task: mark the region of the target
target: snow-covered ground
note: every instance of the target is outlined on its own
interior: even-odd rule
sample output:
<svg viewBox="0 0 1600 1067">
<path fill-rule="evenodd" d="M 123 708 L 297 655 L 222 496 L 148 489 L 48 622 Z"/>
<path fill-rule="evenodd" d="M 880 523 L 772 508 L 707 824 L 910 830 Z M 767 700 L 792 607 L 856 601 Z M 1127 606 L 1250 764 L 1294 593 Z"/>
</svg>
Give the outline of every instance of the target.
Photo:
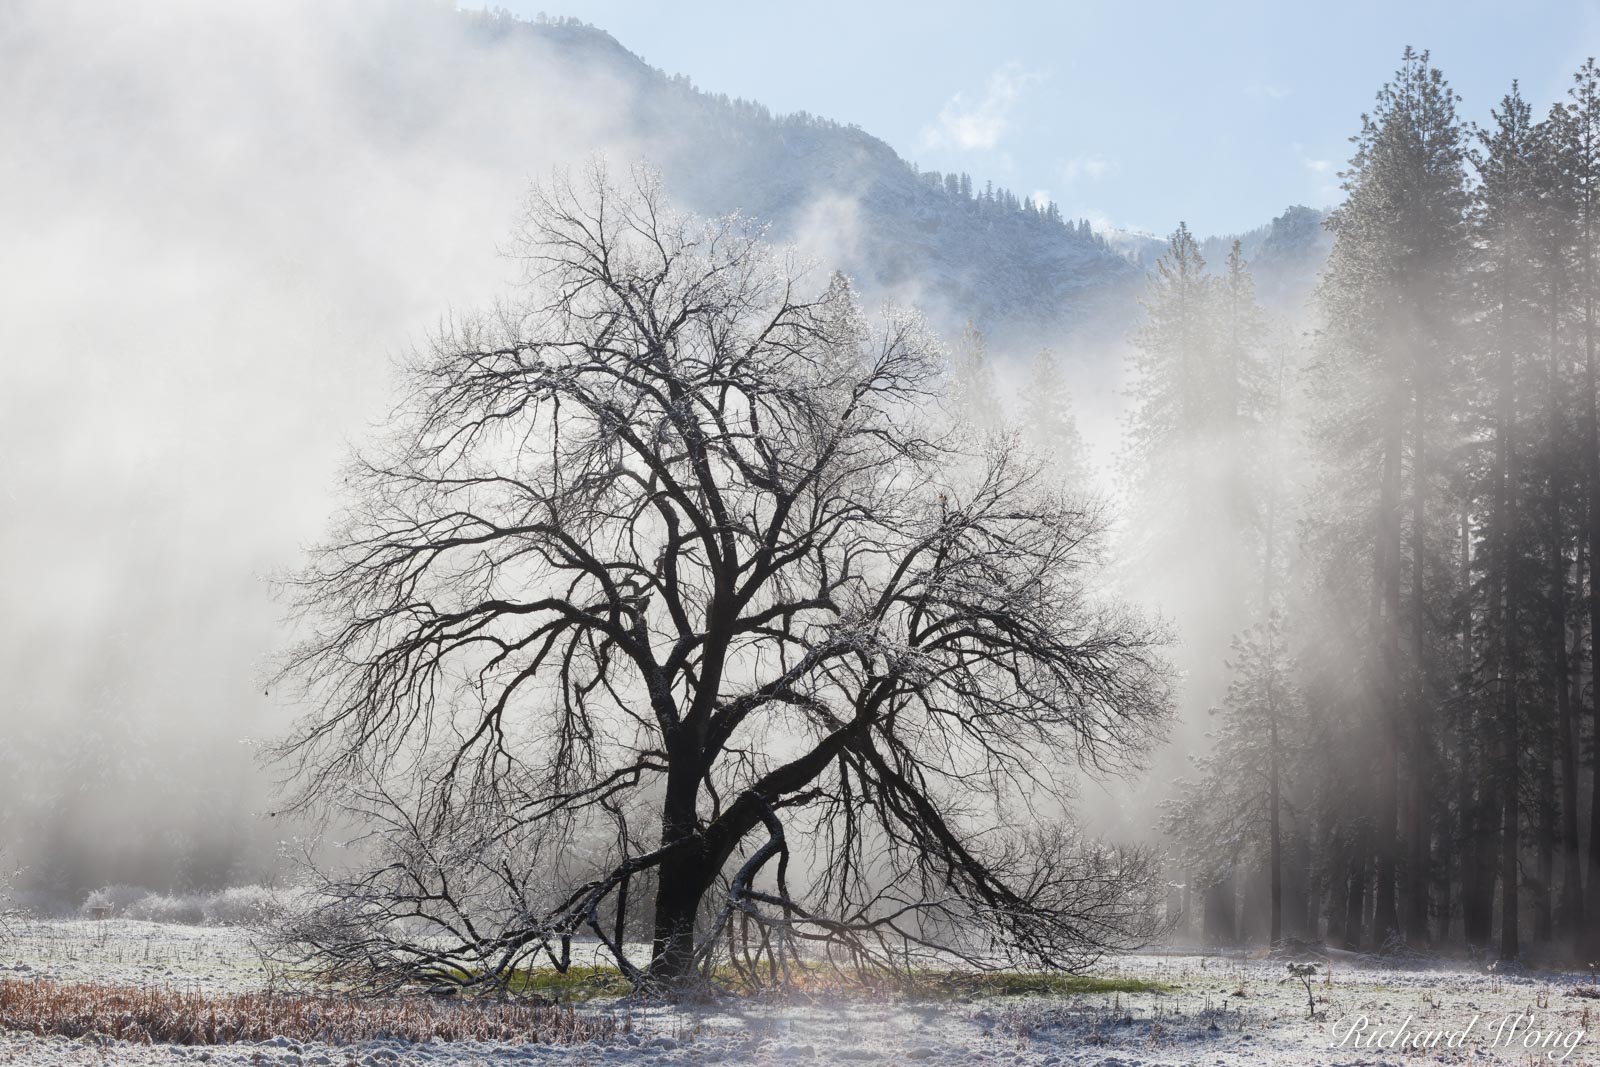
<svg viewBox="0 0 1600 1067">
<path fill-rule="evenodd" d="M 816 1000 L 777 1003 L 738 1001 L 694 1009 L 602 1004 L 585 1009 L 613 1013 L 624 1034 L 613 1042 L 562 1048 L 479 1043 L 320 1045 L 289 1041 L 194 1048 L 100 1043 L 0 1033 L 0 1065 L 206 1064 L 390 1067 L 420 1064 L 627 1064 L 642 1067 L 692 1067 L 699 1064 L 870 1064 L 1020 1067 L 1203 1065 L 1491 1063 L 1600 1063 L 1600 1048 L 1588 1031 L 1600 1026 L 1599 990 L 1589 974 L 1505 974 L 1456 966 L 1391 970 L 1360 957 L 1338 956 L 1313 983 L 1319 1017 L 1308 1021 L 1305 988 L 1286 975 L 1283 962 L 1199 956 L 1137 955 L 1105 961 L 1096 974 L 1155 980 L 1170 987 L 1164 993 L 1003 997 L 921 1002 Z M 11 946 L 0 948 L 0 976 L 156 983 L 224 992 L 259 986 L 268 979 L 241 933 L 226 929 L 117 922 L 26 923 Z"/>
</svg>

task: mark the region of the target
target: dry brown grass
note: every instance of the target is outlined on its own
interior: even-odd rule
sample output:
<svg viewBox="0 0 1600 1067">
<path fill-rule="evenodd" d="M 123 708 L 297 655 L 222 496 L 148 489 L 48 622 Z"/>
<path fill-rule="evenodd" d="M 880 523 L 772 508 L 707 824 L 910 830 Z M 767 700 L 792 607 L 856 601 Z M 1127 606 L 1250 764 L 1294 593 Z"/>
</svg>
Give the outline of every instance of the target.
<svg viewBox="0 0 1600 1067">
<path fill-rule="evenodd" d="M 267 1040 L 274 1037 L 339 1044 L 380 1039 L 416 1041 L 495 1040 L 523 1043 L 572 1044 L 611 1036 L 617 1028 L 610 1016 L 576 1012 L 572 1009 L 483 1000 L 445 1001 L 425 996 L 376 999 L 270 992 L 214 994 L 156 986 L 120 986 L 46 980 L 0 979 L 0 1029 L 69 1037 L 99 1036 L 121 1040 L 195 1045 Z"/>
</svg>

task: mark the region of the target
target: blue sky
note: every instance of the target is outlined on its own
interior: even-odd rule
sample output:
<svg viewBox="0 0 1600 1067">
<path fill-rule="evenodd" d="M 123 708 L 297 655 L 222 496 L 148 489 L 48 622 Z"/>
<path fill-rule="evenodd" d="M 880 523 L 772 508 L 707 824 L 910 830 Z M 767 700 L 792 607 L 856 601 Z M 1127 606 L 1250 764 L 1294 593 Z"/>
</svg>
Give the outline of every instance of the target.
<svg viewBox="0 0 1600 1067">
<path fill-rule="evenodd" d="M 1600 2 L 1449 3 L 1085 2 L 1042 4 L 934 0 L 894 4 L 816 0 L 802 5 L 704 0 L 664 3 L 618 0 L 498 0 L 517 14 L 569 14 L 606 29 L 656 67 L 690 76 L 701 88 L 759 100 L 778 111 L 804 110 L 862 126 L 926 169 L 963 170 L 1026 194 L 1044 191 L 1069 215 L 1163 234 L 1183 218 L 1201 233 L 1231 232 L 1258 224 L 1291 203 L 1331 204 L 1358 120 L 1408 44 L 1428 49 L 1463 97 L 1463 113 L 1482 122 L 1516 77 L 1539 112 L 1565 89 L 1571 72 L 1585 56 L 1600 53 Z"/>
</svg>

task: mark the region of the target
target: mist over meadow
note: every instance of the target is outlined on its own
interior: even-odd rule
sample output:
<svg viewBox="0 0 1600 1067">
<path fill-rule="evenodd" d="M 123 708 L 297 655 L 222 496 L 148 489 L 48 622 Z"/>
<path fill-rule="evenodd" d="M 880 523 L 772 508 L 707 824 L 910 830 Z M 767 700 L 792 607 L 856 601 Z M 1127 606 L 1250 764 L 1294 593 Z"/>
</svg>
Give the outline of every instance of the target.
<svg viewBox="0 0 1600 1067">
<path fill-rule="evenodd" d="M 620 90 L 564 67 L 535 40 L 509 55 L 478 36 L 468 19 L 436 5 L 165 5 L 129 19 L 94 4 L 25 4 L 8 12 L 3 26 L 4 128 L 12 148 L 6 181 L 4 408 L 7 584 L 4 812 L 11 859 L 29 867 L 23 883 L 64 901 L 110 881 L 178 888 L 269 878 L 281 829 L 265 822 L 271 777 L 257 767 L 253 742 L 282 732 L 291 715 L 262 689 L 286 634 L 266 579 L 297 564 L 299 549 L 325 529 L 346 448 L 387 410 L 392 362 L 451 309 L 493 293 L 508 272 L 496 252 L 520 209 L 528 178 L 575 154 L 606 148 Z"/>
<path fill-rule="evenodd" d="M 716 310 L 739 328 L 760 309 L 828 350 L 787 338 L 807 426 L 834 418 L 845 367 L 913 317 L 878 415 L 955 445 L 942 465 L 892 435 L 882 527 L 898 535 L 935 519 L 895 496 L 916 471 L 992 471 L 983 455 L 1017 456 L 1055 496 L 1031 512 L 1060 543 L 984 534 L 1035 554 L 1005 579 L 1129 655 L 1119 685 L 1060 651 L 1050 685 L 996 697 L 975 680 L 950 700 L 1089 710 L 1063 727 L 1081 747 L 1017 771 L 1040 790 L 1001 802 L 1071 819 L 1140 885 L 1138 939 L 1224 946 L 1296 939 L 1345 947 L 1587 959 L 1600 880 L 1593 639 L 1600 471 L 1595 434 L 1596 89 L 1592 66 L 1554 99 L 1459 100 L 1431 57 L 1396 42 L 1393 80 L 1350 105 L 1351 155 L 1334 205 L 1261 204 L 1259 227 L 1239 234 L 1140 234 L 1064 215 L 1059 204 L 970 174 L 926 171 L 861 128 L 698 91 L 685 72 L 658 72 L 598 27 L 420 3 L 163 4 L 138 11 L 26 0 L 0 19 L 0 233 L 0 579 L 9 609 L 0 615 L 0 846 L 22 902 L 68 914 L 105 885 L 194 894 L 305 877 L 293 860 L 323 823 L 310 808 L 279 814 L 305 783 L 263 751 L 334 707 L 381 714 L 377 693 L 278 685 L 288 650 L 328 633 L 292 613 L 311 547 L 350 548 L 339 515 L 393 500 L 351 456 L 393 446 L 447 449 L 410 421 L 453 412 L 458 361 L 611 342 L 576 325 L 626 313 L 540 289 L 588 260 L 549 252 L 604 195 L 662 226 L 633 229 L 683 254 L 650 276 L 624 233 L 621 259 L 672 294 L 682 271 L 752 273 Z M 467 837 L 509 838 L 420 747 L 403 798 Z M 735 781 L 799 742 L 824 697 L 757 686 L 769 658 L 754 653 L 728 675 L 803 709 L 759 735 Z M 599 580 L 594 593 L 659 633 L 697 628 L 654 577 L 637 589 Z M 727 231 L 761 252 L 723 262 L 684 233 L 737 212 Z M 865 755 L 822 792 L 834 806 L 891 776 Z M 624 857 L 673 819 L 616 816 Z M 333 840 L 373 814 L 368 794 L 334 805 Z M 847 870 L 875 888 L 899 868 L 872 854 Z M 618 447 L 597 399 L 588 459 Z M 600 824 L 577 818 L 560 831 L 602 855 Z M 599 223 L 569 246 L 610 263 Z M 603 744 L 577 730 L 593 774 L 605 782 Z M 648 690 L 644 675 L 617 686 L 615 715 Z M 954 476 L 937 498 L 942 523 L 966 484 Z M 607 897 L 620 933 L 642 906 Z M 970 514 L 1010 517 L 998 489 Z M 733 460 L 754 498 L 771 487 Z M 905 842 L 886 816 L 883 856 Z M 1052 839 L 1067 870 L 1077 839 Z M 529 440 L 559 433 L 530 414 Z M 329 657 L 366 654 L 326 638 Z M 958 928 L 972 913 L 923 917 Z M 456 457 L 492 468 L 504 454 Z"/>
</svg>

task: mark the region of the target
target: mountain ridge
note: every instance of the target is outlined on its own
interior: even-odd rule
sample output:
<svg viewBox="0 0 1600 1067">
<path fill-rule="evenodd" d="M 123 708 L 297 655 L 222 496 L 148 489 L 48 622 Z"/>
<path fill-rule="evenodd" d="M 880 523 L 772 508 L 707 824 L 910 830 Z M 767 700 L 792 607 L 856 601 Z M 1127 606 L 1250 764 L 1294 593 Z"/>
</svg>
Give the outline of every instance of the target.
<svg viewBox="0 0 1600 1067">
<path fill-rule="evenodd" d="M 1053 205 L 1040 205 L 988 184 L 980 191 L 968 176 L 924 171 L 866 130 L 803 112 L 776 115 L 763 104 L 697 89 L 689 77 L 655 68 L 603 29 L 570 17 L 520 19 L 503 12 L 465 13 L 488 39 L 510 47 L 527 34 L 586 70 L 603 69 L 631 92 L 627 125 L 662 174 L 669 193 L 694 212 L 719 215 L 738 210 L 769 225 L 775 238 L 799 245 L 852 277 L 867 293 L 916 303 L 945 332 L 971 320 L 1001 352 L 1120 339 L 1136 317 L 1144 277 L 1165 241 L 1097 233 L 1086 221 L 1064 219 Z M 1294 204 L 1270 222 L 1239 236 L 1257 275 L 1258 290 L 1268 306 L 1289 306 L 1308 292 L 1329 243 L 1317 210 Z M 1206 238 L 1206 258 L 1220 264 L 1232 235 Z"/>
</svg>

